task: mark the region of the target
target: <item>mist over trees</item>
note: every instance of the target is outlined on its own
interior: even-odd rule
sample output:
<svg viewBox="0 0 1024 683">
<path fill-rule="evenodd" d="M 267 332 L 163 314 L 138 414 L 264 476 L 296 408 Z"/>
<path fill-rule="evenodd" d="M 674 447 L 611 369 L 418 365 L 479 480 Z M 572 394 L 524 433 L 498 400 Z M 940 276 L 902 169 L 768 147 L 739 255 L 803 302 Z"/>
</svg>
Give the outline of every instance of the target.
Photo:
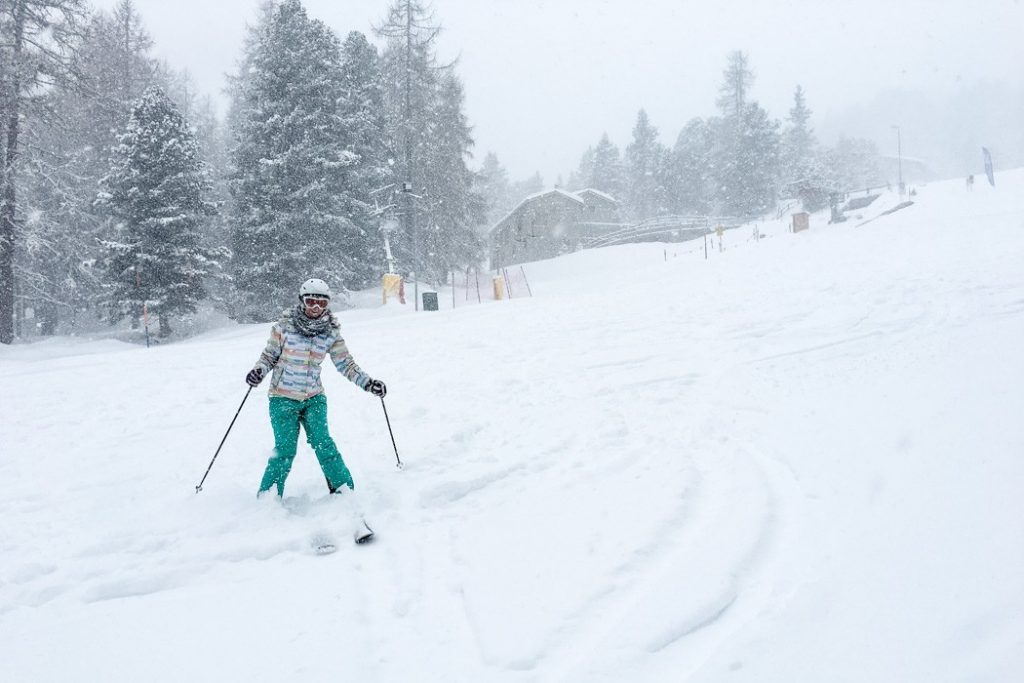
<svg viewBox="0 0 1024 683">
<path fill-rule="evenodd" d="M 184 328 L 176 320 L 210 307 L 240 321 L 268 320 L 294 301 L 297 281 L 314 274 L 331 282 L 339 307 L 348 293 L 374 285 L 385 270 L 384 239 L 388 238 L 399 273 L 437 284 L 455 269 L 483 264 L 487 230 L 526 197 L 551 187 L 539 174 L 513 179 L 493 151 L 477 157 L 458 62 L 441 62 L 436 45 L 442 27 L 423 0 L 393 0 L 377 26 L 344 34 L 309 15 L 301 0 L 266 2 L 248 33 L 226 87 L 230 101 L 224 115 L 196 91 L 188 74 L 154 58 L 152 40 L 132 0 L 122 0 L 110 11 L 93 10 L 82 0 L 0 0 L 0 344 L 31 334 L 75 333 L 127 318 L 135 329 L 144 310 L 158 320 L 162 335 Z M 737 50 L 726 57 L 717 99 L 707 104 L 710 115 L 685 121 L 655 122 L 639 107 L 629 140 L 615 141 L 606 132 L 581 154 L 578 166 L 553 182 L 567 191 L 593 187 L 620 200 L 622 221 L 636 222 L 670 214 L 754 216 L 798 203 L 811 210 L 824 208 L 835 194 L 884 183 L 876 132 L 850 121 L 813 125 L 814 94 L 795 84 L 791 108 L 778 120 L 751 96 L 757 74 L 746 53 Z M 1024 133 L 1008 118 L 1024 108 L 1024 93 L 981 87 L 956 101 L 957 116 L 946 116 L 942 104 L 905 94 L 890 99 L 918 115 L 932 134 L 945 136 L 958 157 L 977 154 L 977 134 L 989 136 L 993 150 L 1012 163 L 1024 163 Z M 976 133 L 953 129 L 963 110 L 979 103 Z M 879 101 L 870 101 L 864 111 L 882 110 Z"/>
<path fill-rule="evenodd" d="M 891 156 L 896 154 L 896 133 L 892 126 L 902 124 L 903 150 L 911 149 L 937 177 L 956 177 L 980 166 L 980 146 L 987 146 L 1002 166 L 1009 167 L 1024 165 L 1024 127 L 1020 123 L 1024 116 L 1024 84 L 1009 85 L 983 81 L 963 85 L 952 92 L 927 92 L 911 88 L 889 89 L 873 94 L 858 104 L 822 117 L 818 127 L 822 139 L 837 140 L 844 137 L 881 141 L 881 147 Z"/>
<path fill-rule="evenodd" d="M 772 117 L 751 95 L 756 76 L 747 54 L 739 50 L 728 54 L 714 105 L 717 114 L 685 121 L 671 146 L 661 144 L 659 130 L 642 107 L 637 114 L 631 137 L 623 151 L 606 133 L 581 154 L 579 163 L 558 186 L 573 192 L 588 187 L 607 193 L 620 201 L 622 220 L 632 223 L 664 215 L 688 215 L 753 217 L 777 209 L 780 201 L 812 211 L 826 208 L 838 195 L 886 184 L 879 147 L 868 138 L 840 135 L 832 146 L 821 144 L 814 128 L 808 93 L 798 84 L 794 87 L 792 105 L 782 121 Z M 488 206 L 487 221 L 491 225 L 527 195 L 544 187 L 538 175 L 528 187 L 507 180 L 508 175 L 493 152 L 487 155 L 480 173 L 485 178 L 502 178 L 501 182 L 481 182 L 478 187 Z"/>
<path fill-rule="evenodd" d="M 685 122 L 670 149 L 659 142 L 658 130 L 643 108 L 639 110 L 631 139 L 623 155 L 606 134 L 582 155 L 578 167 L 569 175 L 568 190 L 592 187 L 620 199 L 624 219 L 636 222 L 665 214 L 752 217 L 774 209 L 781 198 L 794 199 L 811 211 L 826 207 L 831 195 L 881 183 L 878 148 L 864 139 L 843 138 L 831 149 L 821 146 L 810 123 L 812 113 L 804 90 L 797 84 L 792 107 L 784 122 L 775 119 L 750 95 L 756 77 L 747 55 L 739 50 L 728 55 L 715 104 L 717 115 Z"/>
</svg>

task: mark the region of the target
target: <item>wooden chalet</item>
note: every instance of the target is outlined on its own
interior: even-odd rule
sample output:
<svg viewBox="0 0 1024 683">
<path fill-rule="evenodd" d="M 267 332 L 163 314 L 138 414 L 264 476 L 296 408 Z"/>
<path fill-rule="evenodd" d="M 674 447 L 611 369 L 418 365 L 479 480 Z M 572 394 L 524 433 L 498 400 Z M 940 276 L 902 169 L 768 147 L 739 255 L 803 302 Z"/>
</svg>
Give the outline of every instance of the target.
<svg viewBox="0 0 1024 683">
<path fill-rule="evenodd" d="M 622 224 L 619 213 L 619 202 L 606 193 L 591 188 L 573 192 L 554 189 L 528 196 L 508 214 L 492 227 L 489 233 L 491 248 L 491 268 L 495 269 L 519 263 L 550 258 L 579 249 L 583 244 L 621 228 Z"/>
</svg>

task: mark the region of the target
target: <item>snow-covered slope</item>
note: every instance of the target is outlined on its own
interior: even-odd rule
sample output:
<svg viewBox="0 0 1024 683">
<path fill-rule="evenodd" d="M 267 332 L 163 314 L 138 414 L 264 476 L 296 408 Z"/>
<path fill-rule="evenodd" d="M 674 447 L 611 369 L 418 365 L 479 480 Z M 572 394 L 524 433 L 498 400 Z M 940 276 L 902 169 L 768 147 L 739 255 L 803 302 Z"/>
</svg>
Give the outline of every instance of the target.
<svg viewBox="0 0 1024 683">
<path fill-rule="evenodd" d="M 1024 170 L 966 193 L 960 180 L 919 188 L 915 206 L 858 226 L 856 221 L 789 235 L 779 223 L 727 234 L 724 251 L 699 245 L 630 245 L 582 253 L 527 266 L 534 297 L 415 315 L 393 307 L 345 313 L 345 335 L 360 365 L 389 383 L 387 406 L 406 470 L 398 472 L 380 403 L 334 374 L 325 374 L 333 433 L 356 478 L 360 502 L 378 532 L 378 542 L 362 548 L 345 541 L 345 506 L 328 498 L 311 450 L 302 442 L 283 505 L 253 496 L 272 443 L 264 385 L 249 398 L 201 494 L 193 491 L 245 392 L 243 377 L 261 350 L 268 326 L 241 326 L 155 349 L 64 340 L 0 349 L 0 559 L 0 638 L 4 681 L 965 681 L 1024 681 L 1024 353 Z M 333 556 L 312 555 L 309 539 L 324 532 L 344 541 Z"/>
</svg>

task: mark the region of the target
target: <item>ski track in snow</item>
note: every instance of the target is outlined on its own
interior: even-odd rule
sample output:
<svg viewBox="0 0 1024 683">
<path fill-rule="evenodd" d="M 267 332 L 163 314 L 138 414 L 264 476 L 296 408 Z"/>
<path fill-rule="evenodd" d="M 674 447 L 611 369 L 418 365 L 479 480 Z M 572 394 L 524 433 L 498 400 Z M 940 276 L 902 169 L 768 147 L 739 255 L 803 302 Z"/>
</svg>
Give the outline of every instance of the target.
<svg viewBox="0 0 1024 683">
<path fill-rule="evenodd" d="M 339 668 L 322 665 L 327 652 L 351 680 L 621 681 L 626 680 L 791 680 L 803 660 L 813 680 L 897 680 L 916 680 L 939 671 L 1002 674 L 992 661 L 1024 662 L 1006 656 L 1023 631 L 1019 618 L 985 609 L 928 637 L 961 657 L 947 668 L 881 655 L 845 660 L 841 634 L 871 632 L 848 607 L 864 601 L 859 585 L 881 584 L 872 553 L 918 577 L 917 564 L 877 538 L 876 524 L 915 539 L 897 522 L 918 509 L 898 506 L 899 496 L 935 472 L 916 469 L 926 413 L 936 426 L 952 422 L 926 400 L 958 377 L 947 356 L 955 341 L 969 348 L 975 329 L 1022 331 L 1024 283 L 1010 278 L 1024 207 L 1001 211 L 1010 252 L 959 258 L 960 240 L 921 227 L 944 216 L 954 225 L 968 214 L 937 185 L 912 208 L 858 227 L 844 225 L 792 236 L 767 223 L 756 246 L 740 230 L 727 234 L 727 250 L 704 262 L 702 253 L 670 246 L 680 257 L 664 262 L 660 245 L 633 245 L 530 265 L 534 297 L 418 316 L 358 311 L 346 313 L 346 337 L 360 365 L 389 382 L 388 410 L 406 469 L 398 473 L 380 406 L 338 376 L 325 374 L 332 432 L 357 481 L 356 496 L 332 500 L 303 438 L 284 503 L 253 497 L 271 442 L 265 388 L 252 393 L 201 494 L 192 493 L 245 390 L 241 379 L 261 350 L 266 326 L 251 326 L 149 350 L 109 342 L 2 349 L 0 372 L 16 388 L 4 398 L 0 477 L 8 485 L 0 503 L 0 641 L 12 643 L 7 670 L 18 680 L 66 679 L 96 661 L 118 661 L 123 676 L 153 680 L 336 680 Z M 919 383 L 920 411 L 864 432 L 863 425 L 900 409 L 902 376 Z M 373 544 L 355 547 L 348 528 L 360 508 L 378 534 Z M 809 641 L 846 665 L 838 674 L 801 648 Z M 224 649 L 219 659 L 179 657 L 213 641 Z M 319 558 L 311 547 L 318 536 L 333 538 L 338 552 Z M 961 390 L 976 400 L 999 388 L 965 381 Z M 933 384 L 919 369 L 933 366 L 951 376 Z M 970 474 L 992 489 L 984 470 Z M 917 245 L 913 264 L 903 251 Z"/>
</svg>

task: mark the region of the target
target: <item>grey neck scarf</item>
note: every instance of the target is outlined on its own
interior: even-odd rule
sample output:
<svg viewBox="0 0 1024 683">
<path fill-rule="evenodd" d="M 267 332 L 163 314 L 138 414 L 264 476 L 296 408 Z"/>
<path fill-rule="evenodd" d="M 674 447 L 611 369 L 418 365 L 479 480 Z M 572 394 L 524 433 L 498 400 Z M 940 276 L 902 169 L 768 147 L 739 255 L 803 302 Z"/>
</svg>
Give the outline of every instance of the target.
<svg viewBox="0 0 1024 683">
<path fill-rule="evenodd" d="M 313 319 L 308 317 L 305 313 L 304 307 L 300 302 L 292 312 L 292 322 L 302 335 L 309 337 L 313 337 L 328 331 L 332 324 L 333 317 L 329 309 L 325 311 L 319 318 Z"/>
</svg>

